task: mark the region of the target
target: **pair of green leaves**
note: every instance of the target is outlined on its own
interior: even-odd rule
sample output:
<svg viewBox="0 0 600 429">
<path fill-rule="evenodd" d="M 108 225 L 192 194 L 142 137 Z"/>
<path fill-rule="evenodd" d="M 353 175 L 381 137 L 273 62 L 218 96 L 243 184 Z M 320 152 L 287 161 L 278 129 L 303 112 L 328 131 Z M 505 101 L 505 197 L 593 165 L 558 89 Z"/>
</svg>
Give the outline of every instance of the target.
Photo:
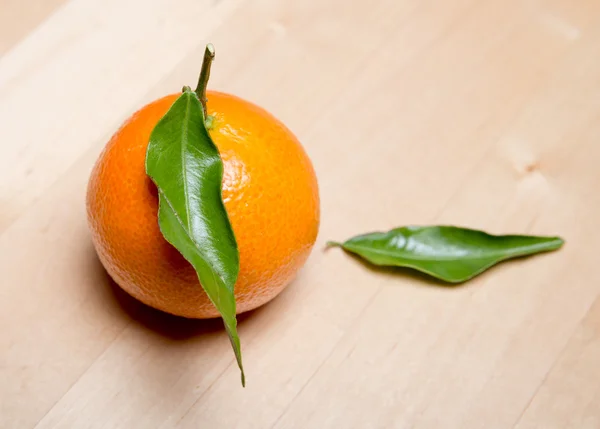
<svg viewBox="0 0 600 429">
<path fill-rule="evenodd" d="M 239 272 L 239 255 L 236 240 L 222 198 L 223 164 L 220 155 L 207 130 L 206 103 L 206 86 L 214 53 L 212 46 L 208 44 L 198 86 L 195 92 L 187 87 L 157 124 L 151 135 L 146 156 L 146 172 L 157 186 L 159 198 L 158 220 L 161 231 L 167 241 L 172 244 L 195 269 L 202 287 L 222 317 L 241 372 L 242 385 L 245 385 L 240 342 L 237 331 L 236 308 L 234 288 Z M 505 259 L 558 249 L 564 242 L 557 237 L 494 236 L 481 231 L 447 226 L 403 227 L 384 233 L 379 232 L 357 236 L 343 243 L 332 243 L 358 255 L 375 265 L 408 267 L 451 283 L 464 282 Z"/>
</svg>

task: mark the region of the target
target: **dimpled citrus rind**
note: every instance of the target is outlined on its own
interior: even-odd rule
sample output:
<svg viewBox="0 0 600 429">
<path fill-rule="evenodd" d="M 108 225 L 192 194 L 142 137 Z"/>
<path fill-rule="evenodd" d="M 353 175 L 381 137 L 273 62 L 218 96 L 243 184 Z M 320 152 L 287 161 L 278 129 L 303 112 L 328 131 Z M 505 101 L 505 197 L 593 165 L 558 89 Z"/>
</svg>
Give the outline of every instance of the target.
<svg viewBox="0 0 600 429">
<path fill-rule="evenodd" d="M 226 209 L 236 237 L 240 254 L 240 272 L 235 288 L 238 314 L 254 309 L 272 300 L 291 282 L 308 257 L 318 234 L 320 211 L 317 179 L 310 160 L 296 137 L 279 121 L 263 109 L 238 97 L 218 92 L 208 91 L 208 111 L 214 118 L 210 134 L 220 153 L 224 164 L 222 191 Z M 113 136 L 100 155 L 91 173 L 87 194 L 87 213 L 93 243 L 102 264 L 117 284 L 133 297 L 154 308 L 176 315 L 191 318 L 212 318 L 220 316 L 200 286 L 195 270 L 163 237 L 159 229 L 157 217 L 158 201 L 156 188 L 145 172 L 145 155 L 150 135 L 157 122 L 168 110 L 179 94 L 172 94 L 146 105 L 129 118 Z"/>
</svg>

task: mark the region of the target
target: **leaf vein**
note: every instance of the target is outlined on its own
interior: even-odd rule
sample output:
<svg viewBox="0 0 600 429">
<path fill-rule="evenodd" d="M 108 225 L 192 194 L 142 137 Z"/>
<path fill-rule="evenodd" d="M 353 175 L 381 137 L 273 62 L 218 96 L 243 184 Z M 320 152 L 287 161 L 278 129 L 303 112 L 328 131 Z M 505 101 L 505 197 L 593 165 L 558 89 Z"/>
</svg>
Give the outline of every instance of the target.
<svg viewBox="0 0 600 429">
<path fill-rule="evenodd" d="M 200 246 L 192 235 L 188 233 L 181 219 L 178 215 L 172 204 L 165 194 L 163 190 L 159 188 L 159 192 L 162 197 L 161 200 L 164 200 L 167 204 L 184 233 L 190 240 L 194 246 L 197 250 L 197 254 L 211 269 L 212 275 L 213 273 L 213 278 L 218 279 L 225 285 L 227 285 L 225 280 L 221 274 L 215 274 L 220 270 L 217 270 L 211 262 L 206 258 L 204 256 Z"/>
<path fill-rule="evenodd" d="M 489 255 L 477 257 L 462 256 L 452 257 L 419 257 L 404 250 L 398 248 L 398 252 L 404 252 L 404 254 L 399 256 L 395 250 L 389 251 L 353 244 L 344 246 L 351 250 L 361 251 L 366 253 L 370 252 L 379 255 L 391 257 L 400 257 L 408 260 L 425 261 L 431 260 L 448 262 L 461 261 L 478 261 L 491 259 L 503 259 L 517 255 L 552 248 L 548 245 L 544 245 L 532 246 L 526 249 L 512 250 L 508 250 L 504 252 L 500 252 L 490 253 Z"/>
<path fill-rule="evenodd" d="M 191 220 L 189 204 L 189 195 L 187 179 L 187 164 L 185 154 L 185 150 L 187 146 L 188 140 L 187 132 L 189 131 L 188 126 L 190 110 L 190 98 L 188 97 L 186 104 L 186 109 L 183 122 L 182 120 L 182 134 L 181 157 L 183 185 L 183 190 L 185 198 L 185 203 L 186 219 L 187 229 L 191 231 Z M 172 205 L 170 204 L 171 208 L 173 209 Z"/>
</svg>

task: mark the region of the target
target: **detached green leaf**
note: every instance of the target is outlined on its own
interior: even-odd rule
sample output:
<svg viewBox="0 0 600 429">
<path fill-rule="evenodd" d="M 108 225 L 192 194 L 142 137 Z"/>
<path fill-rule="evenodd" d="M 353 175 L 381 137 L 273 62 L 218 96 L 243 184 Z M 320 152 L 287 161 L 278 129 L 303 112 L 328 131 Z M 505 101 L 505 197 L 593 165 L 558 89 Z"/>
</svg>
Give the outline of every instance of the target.
<svg viewBox="0 0 600 429">
<path fill-rule="evenodd" d="M 146 171 L 158 188 L 159 202 L 158 220 L 162 234 L 193 266 L 197 272 L 201 285 L 223 318 L 241 372 L 243 385 L 245 381 L 242 363 L 240 342 L 237 332 L 236 307 L 234 287 L 239 271 L 239 254 L 234 234 L 221 195 L 223 165 L 220 155 L 205 127 L 202 105 L 194 92 L 187 88 L 158 123 L 152 132 L 146 156 Z"/>
<path fill-rule="evenodd" d="M 471 279 L 499 262 L 509 259 L 558 249 L 565 243 L 561 238 L 517 235 L 492 235 L 482 231 L 451 226 L 409 226 L 394 229 L 388 232 L 375 232 L 354 237 L 342 243 L 329 242 L 329 245 L 338 246 L 363 258 L 375 265 L 405 267 L 414 269 L 450 283 L 459 283 Z"/>
</svg>

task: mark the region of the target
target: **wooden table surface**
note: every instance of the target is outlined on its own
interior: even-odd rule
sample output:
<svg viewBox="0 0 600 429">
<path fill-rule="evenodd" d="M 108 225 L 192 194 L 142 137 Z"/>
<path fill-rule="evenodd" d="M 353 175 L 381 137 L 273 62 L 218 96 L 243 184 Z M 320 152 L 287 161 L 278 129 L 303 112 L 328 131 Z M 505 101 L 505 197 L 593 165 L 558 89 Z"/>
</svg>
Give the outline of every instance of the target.
<svg viewBox="0 0 600 429">
<path fill-rule="evenodd" d="M 600 2 L 593 0 L 376 0 L 361 4 L 344 0 L 0 0 L 0 428 L 99 428 L 414 429 L 600 428 L 600 271 L 596 270 L 600 241 L 600 168 Z M 270 110 L 296 133 L 312 158 L 319 177 L 323 216 L 318 241 L 300 276 L 283 294 L 239 323 L 249 384 L 242 390 L 227 338 L 218 323 L 182 321 L 145 308 L 118 290 L 105 274 L 92 248 L 85 217 L 85 188 L 93 161 L 121 121 L 146 102 L 196 81 L 205 43 L 213 41 L 218 51 L 209 86 L 245 97 Z M 403 224 L 460 224 L 497 233 L 559 234 L 568 242 L 561 251 L 503 265 L 462 286 L 443 288 L 412 275 L 391 275 L 366 268 L 336 248 L 324 252 L 325 241 Z"/>
</svg>

